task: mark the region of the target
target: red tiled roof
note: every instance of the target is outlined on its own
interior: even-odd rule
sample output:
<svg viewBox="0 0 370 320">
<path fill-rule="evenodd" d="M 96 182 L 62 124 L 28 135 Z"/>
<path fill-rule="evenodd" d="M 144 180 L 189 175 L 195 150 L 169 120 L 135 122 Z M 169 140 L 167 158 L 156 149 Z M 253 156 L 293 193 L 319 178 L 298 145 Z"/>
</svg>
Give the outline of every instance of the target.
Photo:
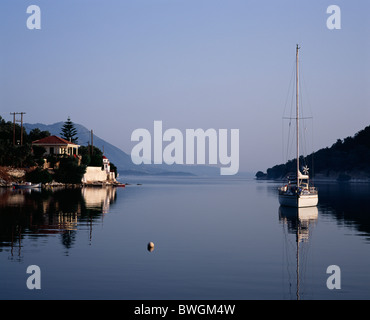
<svg viewBox="0 0 370 320">
<path fill-rule="evenodd" d="M 54 135 L 55 136 L 51 136 L 37 140 L 32 142 L 32 144 L 52 144 L 59 145 L 64 144 L 62 145 L 70 144 L 75 145 L 77 144 L 68 141 L 64 139 Z"/>
</svg>

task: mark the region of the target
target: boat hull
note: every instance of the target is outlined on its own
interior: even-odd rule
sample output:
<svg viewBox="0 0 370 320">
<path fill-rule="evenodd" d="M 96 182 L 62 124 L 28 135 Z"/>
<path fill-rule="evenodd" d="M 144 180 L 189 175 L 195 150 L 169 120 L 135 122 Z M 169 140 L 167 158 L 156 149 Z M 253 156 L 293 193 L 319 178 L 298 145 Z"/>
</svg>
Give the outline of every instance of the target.
<svg viewBox="0 0 370 320">
<path fill-rule="evenodd" d="M 26 185 L 22 184 L 14 184 L 13 187 L 15 189 L 28 189 L 37 188 L 41 188 L 41 183 L 37 184 L 29 184 L 31 185 L 25 184 Z"/>
<path fill-rule="evenodd" d="M 305 195 L 289 195 L 279 194 L 279 201 L 280 205 L 290 207 L 302 208 L 303 207 L 312 207 L 317 205 L 318 203 L 318 196 L 317 194 Z"/>
</svg>

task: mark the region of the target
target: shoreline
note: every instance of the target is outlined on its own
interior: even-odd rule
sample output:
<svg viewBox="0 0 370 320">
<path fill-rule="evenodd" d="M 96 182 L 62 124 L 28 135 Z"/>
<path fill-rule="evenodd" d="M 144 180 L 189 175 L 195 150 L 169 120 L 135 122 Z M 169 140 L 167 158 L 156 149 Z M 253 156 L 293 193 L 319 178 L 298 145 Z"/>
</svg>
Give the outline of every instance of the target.
<svg viewBox="0 0 370 320">
<path fill-rule="evenodd" d="M 63 183 L 53 182 L 55 183 L 41 184 L 41 187 L 37 188 L 32 188 L 34 187 L 18 189 L 16 190 L 35 189 L 42 189 L 46 190 L 56 188 L 69 188 L 73 189 L 89 187 L 119 187 L 128 185 L 127 183 L 123 183 L 115 182 L 116 183 L 108 182 L 97 182 L 85 183 L 77 184 Z M 0 188 L 2 188 L 17 189 L 13 186 L 19 182 L 11 182 L 4 184 L 5 183 L 0 183 Z"/>
<path fill-rule="evenodd" d="M 25 176 L 29 168 L 19 168 L 0 166 L 0 188 L 14 188 L 14 185 L 20 183 L 25 183 Z M 126 185 L 123 183 L 121 183 L 116 180 L 109 180 L 105 181 L 90 181 L 78 183 L 64 183 L 52 181 L 51 183 L 41 184 L 41 189 L 64 188 L 72 188 L 95 187 L 107 187 L 111 186 L 113 187 Z"/>
<path fill-rule="evenodd" d="M 315 182 L 322 183 L 347 183 L 370 183 L 370 178 L 364 179 L 358 179 L 343 180 L 339 180 L 336 178 L 326 178 L 319 177 L 315 178 L 310 178 L 310 180 Z M 255 180 L 260 181 L 264 181 L 281 182 L 285 182 L 286 180 L 282 178 L 277 179 L 261 178 L 255 178 Z"/>
</svg>

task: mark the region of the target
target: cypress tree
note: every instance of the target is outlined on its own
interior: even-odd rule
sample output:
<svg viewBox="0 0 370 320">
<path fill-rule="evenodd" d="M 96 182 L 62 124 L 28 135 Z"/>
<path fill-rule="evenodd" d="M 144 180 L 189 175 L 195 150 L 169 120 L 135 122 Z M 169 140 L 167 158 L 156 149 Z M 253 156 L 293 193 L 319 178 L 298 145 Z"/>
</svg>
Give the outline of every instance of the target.
<svg viewBox="0 0 370 320">
<path fill-rule="evenodd" d="M 68 117 L 67 121 L 66 121 L 61 129 L 61 133 L 60 133 L 62 138 L 73 143 L 77 143 L 78 139 L 77 134 L 77 130 L 74 125 L 74 124 L 70 119 L 70 117 Z"/>
</svg>

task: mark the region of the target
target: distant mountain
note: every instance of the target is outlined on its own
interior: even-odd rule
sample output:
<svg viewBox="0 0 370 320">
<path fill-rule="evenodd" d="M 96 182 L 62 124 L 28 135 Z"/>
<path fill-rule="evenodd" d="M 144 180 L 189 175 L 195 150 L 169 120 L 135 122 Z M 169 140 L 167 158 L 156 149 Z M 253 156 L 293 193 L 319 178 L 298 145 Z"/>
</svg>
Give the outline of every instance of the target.
<svg viewBox="0 0 370 320">
<path fill-rule="evenodd" d="M 352 179 L 365 180 L 370 180 L 370 126 L 367 126 L 366 128 L 358 132 L 352 137 L 348 137 L 342 140 L 340 139 L 329 148 L 324 148 L 317 151 L 308 156 L 304 159 L 300 159 L 300 163 L 307 163 L 311 169 L 310 174 L 314 173 L 314 177 L 321 178 L 335 179 L 341 181 L 347 181 Z M 296 158 L 284 164 L 277 165 L 271 168 L 267 169 L 266 174 L 260 171 L 255 176 L 260 179 L 279 179 L 284 178 L 287 174 L 296 170 Z"/>
<path fill-rule="evenodd" d="M 142 175 L 219 175 L 219 168 L 206 166 L 195 165 L 191 166 L 187 165 L 147 165 L 135 165 L 131 160 L 131 156 L 115 146 L 93 134 L 93 145 L 104 151 L 104 153 L 111 162 L 115 164 L 118 170 L 121 174 Z M 63 121 L 48 125 L 39 123 L 33 124 L 25 123 L 24 126 L 25 130 L 29 133 L 33 128 L 38 128 L 42 131 L 49 131 L 53 135 L 60 136 L 61 129 L 64 123 Z M 78 144 L 86 146 L 90 143 L 91 137 L 91 131 L 82 125 L 74 123 L 75 127 L 77 130 Z"/>
</svg>

